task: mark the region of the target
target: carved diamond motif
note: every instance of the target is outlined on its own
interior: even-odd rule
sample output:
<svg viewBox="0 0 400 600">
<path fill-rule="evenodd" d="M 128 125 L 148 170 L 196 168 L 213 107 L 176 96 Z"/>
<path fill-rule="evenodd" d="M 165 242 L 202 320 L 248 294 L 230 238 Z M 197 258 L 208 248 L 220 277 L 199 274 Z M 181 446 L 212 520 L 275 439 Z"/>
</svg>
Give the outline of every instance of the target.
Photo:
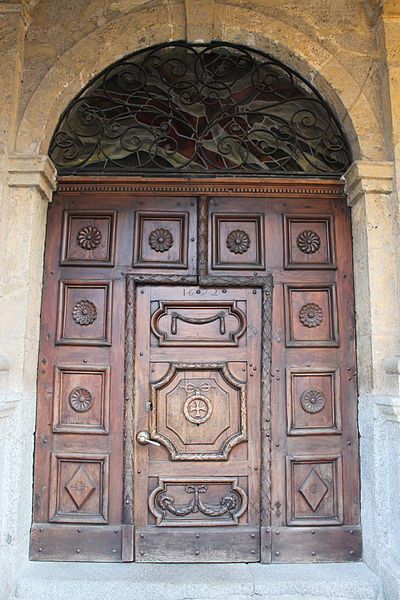
<svg viewBox="0 0 400 600">
<path fill-rule="evenodd" d="M 65 487 L 79 510 L 82 507 L 96 488 L 92 482 L 83 465 L 80 465 Z"/>
<path fill-rule="evenodd" d="M 300 487 L 299 490 L 313 511 L 314 513 L 329 490 L 313 467 Z"/>
</svg>

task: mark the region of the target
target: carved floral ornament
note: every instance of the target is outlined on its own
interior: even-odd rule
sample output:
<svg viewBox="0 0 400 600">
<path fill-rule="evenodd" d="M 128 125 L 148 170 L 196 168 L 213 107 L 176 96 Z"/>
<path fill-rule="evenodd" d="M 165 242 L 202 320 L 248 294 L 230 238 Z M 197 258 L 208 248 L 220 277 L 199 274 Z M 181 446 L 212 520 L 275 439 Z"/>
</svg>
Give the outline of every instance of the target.
<svg viewBox="0 0 400 600">
<path fill-rule="evenodd" d="M 166 252 L 172 247 L 173 243 L 173 237 L 171 233 L 168 229 L 162 228 L 157 228 L 150 233 L 149 238 L 149 244 L 152 249 L 157 252 Z"/>
<path fill-rule="evenodd" d="M 323 313 L 322 309 L 318 304 L 314 303 L 306 303 L 301 309 L 299 313 L 299 318 L 302 324 L 307 327 L 311 328 L 319 326 L 323 320 Z"/>
<path fill-rule="evenodd" d="M 92 407 L 94 399 L 92 393 L 86 388 L 82 387 L 78 387 L 73 389 L 69 395 L 69 402 L 72 408 L 77 412 L 86 412 Z"/>
<path fill-rule="evenodd" d="M 100 231 L 94 226 L 87 226 L 80 229 L 77 235 L 77 242 L 80 247 L 85 250 L 93 250 L 98 247 L 102 239 L 102 235 Z"/>
<path fill-rule="evenodd" d="M 262 52 L 244 46 L 221 42 L 205 43 L 168 42 L 135 53 L 112 65 L 92 81 L 69 105 L 62 117 L 51 141 L 49 152 L 60 174 L 88 173 L 95 174 L 128 172 L 132 174 L 182 173 L 297 174 L 343 174 L 351 163 L 351 156 L 346 139 L 332 111 L 312 86 L 288 67 Z"/>
<path fill-rule="evenodd" d="M 300 398 L 300 402 L 303 409 L 307 412 L 312 414 L 320 412 L 324 408 L 326 401 L 325 396 L 321 390 L 313 388 L 309 388 L 303 392 Z"/>
<path fill-rule="evenodd" d="M 250 246 L 250 239 L 248 235 L 245 231 L 237 229 L 230 232 L 227 236 L 226 240 L 226 244 L 229 250 L 233 253 L 237 254 L 241 254 L 246 253 Z"/>
<path fill-rule="evenodd" d="M 96 320 L 97 316 L 97 311 L 96 307 L 93 303 L 88 300 L 82 300 L 77 302 L 73 308 L 72 313 L 73 318 L 78 325 L 86 326 L 92 324 Z"/>
<path fill-rule="evenodd" d="M 308 254 L 312 254 L 318 251 L 321 245 L 321 240 L 319 236 L 316 232 L 309 230 L 305 230 L 298 235 L 296 242 L 298 247 L 303 253 Z"/>
</svg>

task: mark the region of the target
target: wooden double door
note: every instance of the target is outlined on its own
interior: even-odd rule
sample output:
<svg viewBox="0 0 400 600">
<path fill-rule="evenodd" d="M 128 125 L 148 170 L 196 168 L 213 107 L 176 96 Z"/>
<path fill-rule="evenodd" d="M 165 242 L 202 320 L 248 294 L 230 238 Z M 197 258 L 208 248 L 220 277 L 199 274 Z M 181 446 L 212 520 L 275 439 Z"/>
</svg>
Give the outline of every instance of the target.
<svg viewBox="0 0 400 600">
<path fill-rule="evenodd" d="M 353 299 L 349 214 L 338 182 L 285 182 L 268 190 L 221 186 L 204 195 L 205 186 L 165 182 L 161 185 L 115 181 L 82 182 L 72 178 L 62 182 L 49 212 L 42 311 L 31 558 L 35 559 L 164 562 L 216 562 L 358 560 L 361 550 L 359 506 Z"/>
</svg>

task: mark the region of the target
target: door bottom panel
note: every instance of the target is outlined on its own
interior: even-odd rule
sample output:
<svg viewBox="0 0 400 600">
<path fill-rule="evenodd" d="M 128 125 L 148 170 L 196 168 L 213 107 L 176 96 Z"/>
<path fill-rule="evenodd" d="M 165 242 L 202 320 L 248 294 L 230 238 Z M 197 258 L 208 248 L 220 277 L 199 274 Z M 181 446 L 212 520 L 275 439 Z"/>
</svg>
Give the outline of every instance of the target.
<svg viewBox="0 0 400 600">
<path fill-rule="evenodd" d="M 223 530 L 219 527 L 211 528 L 200 532 L 191 528 L 179 528 L 179 532 L 174 528 L 167 528 L 161 529 L 148 527 L 144 530 L 136 529 L 136 561 L 140 562 L 201 563 L 246 562 L 260 562 L 260 537 L 259 528 L 249 527 L 241 527 L 237 529 Z M 175 535 L 179 535 L 179 543 L 175 543 Z"/>
</svg>

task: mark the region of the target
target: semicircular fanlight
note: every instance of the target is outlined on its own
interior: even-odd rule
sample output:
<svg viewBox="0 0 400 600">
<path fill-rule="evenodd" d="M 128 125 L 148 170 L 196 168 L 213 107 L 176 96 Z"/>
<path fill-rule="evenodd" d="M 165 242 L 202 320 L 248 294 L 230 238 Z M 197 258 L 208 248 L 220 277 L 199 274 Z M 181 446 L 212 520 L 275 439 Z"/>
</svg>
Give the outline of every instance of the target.
<svg viewBox="0 0 400 600">
<path fill-rule="evenodd" d="M 119 173 L 142 174 L 218 174 L 231 173 L 261 175 L 289 174 L 338 175 L 344 172 L 351 162 L 350 152 L 344 135 L 330 108 L 310 85 L 290 69 L 262 52 L 229 43 L 191 44 L 176 41 L 140 51 L 114 64 L 93 80 L 70 104 L 62 116 L 50 144 L 50 155 L 60 174 L 86 173 L 91 174 Z"/>
</svg>

